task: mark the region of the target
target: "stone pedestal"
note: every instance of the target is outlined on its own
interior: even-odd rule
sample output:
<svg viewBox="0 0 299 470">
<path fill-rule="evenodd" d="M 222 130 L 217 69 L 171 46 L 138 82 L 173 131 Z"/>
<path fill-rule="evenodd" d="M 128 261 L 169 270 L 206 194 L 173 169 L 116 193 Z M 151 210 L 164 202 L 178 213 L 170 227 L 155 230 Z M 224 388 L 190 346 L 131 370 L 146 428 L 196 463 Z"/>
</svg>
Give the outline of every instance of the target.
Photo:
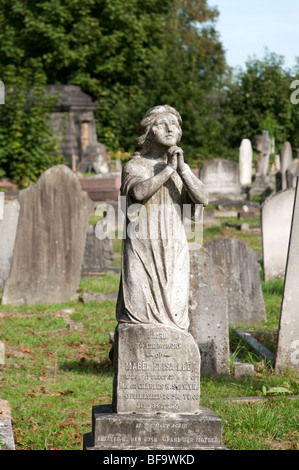
<svg viewBox="0 0 299 470">
<path fill-rule="evenodd" d="M 171 449 L 175 450 L 186 449 L 225 449 L 222 443 L 221 421 L 211 410 L 199 406 L 200 390 L 200 355 L 197 344 L 189 333 L 170 326 L 146 324 L 119 324 L 115 333 L 113 358 L 114 370 L 113 399 L 111 405 L 103 405 L 92 407 L 92 432 L 84 435 L 84 450 L 124 450 Z"/>
<path fill-rule="evenodd" d="M 195 414 L 181 414 L 163 413 L 150 415 L 146 414 L 122 414 L 113 412 L 110 404 L 92 407 L 92 432 L 84 435 L 84 450 L 182 450 L 225 450 L 222 441 L 222 426 L 221 419 L 214 414 L 210 409 L 201 406 Z"/>
</svg>

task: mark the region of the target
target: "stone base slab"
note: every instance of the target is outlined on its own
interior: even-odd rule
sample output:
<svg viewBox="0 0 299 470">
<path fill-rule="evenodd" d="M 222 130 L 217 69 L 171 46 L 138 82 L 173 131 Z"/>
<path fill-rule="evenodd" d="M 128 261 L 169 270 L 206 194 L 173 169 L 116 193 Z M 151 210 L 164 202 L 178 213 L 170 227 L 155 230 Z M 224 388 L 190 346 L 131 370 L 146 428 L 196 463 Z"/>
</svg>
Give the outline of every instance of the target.
<svg viewBox="0 0 299 470">
<path fill-rule="evenodd" d="M 84 435 L 83 450 L 184 450 L 227 450 L 222 441 L 222 426 L 221 419 L 208 408 L 201 406 L 195 414 L 182 414 L 162 413 L 149 415 L 145 414 L 125 414 L 112 412 L 112 405 L 101 405 L 92 407 L 92 432 Z"/>
</svg>

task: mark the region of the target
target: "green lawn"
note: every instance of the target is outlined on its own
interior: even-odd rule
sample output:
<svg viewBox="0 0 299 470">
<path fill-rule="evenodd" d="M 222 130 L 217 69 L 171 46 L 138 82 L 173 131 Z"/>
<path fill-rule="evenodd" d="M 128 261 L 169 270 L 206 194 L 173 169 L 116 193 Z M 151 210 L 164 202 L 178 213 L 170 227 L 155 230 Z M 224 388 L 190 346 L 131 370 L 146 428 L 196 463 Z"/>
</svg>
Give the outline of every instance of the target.
<svg viewBox="0 0 299 470">
<path fill-rule="evenodd" d="M 6 356 L 5 365 L 0 366 L 0 382 L 1 398 L 8 401 L 12 411 L 14 436 L 17 450 L 42 450 L 46 449 L 81 450 L 83 435 L 91 431 L 91 410 L 93 405 L 111 403 L 112 391 L 113 367 L 109 359 L 109 335 L 116 326 L 114 301 L 82 302 L 82 297 L 78 294 L 78 300 L 63 304 L 14 307 L 5 305 L 0 305 L 0 339 L 5 342 Z M 299 437 L 299 400 L 289 399 L 285 396 L 299 394 L 299 378 L 289 370 L 280 375 L 274 373 L 272 364 L 260 356 L 235 334 L 234 328 L 230 328 L 230 344 L 232 352 L 244 361 L 254 364 L 254 376 L 238 381 L 234 376 L 234 354 L 231 360 L 231 374 L 227 378 L 201 378 L 201 404 L 210 408 L 222 419 L 224 444 L 230 449 L 242 450 L 249 449 L 298 449 Z M 268 320 L 259 325 L 252 325 L 261 341 L 275 354 L 281 300 L 284 281 L 279 280 L 262 284 Z M 80 291 L 106 292 L 118 290 L 119 274 L 108 273 L 96 279 L 83 279 L 80 283 Z M 236 402 L 227 399 L 239 397 L 258 397 L 261 401 Z M 115 240 L 116 265 L 120 265 L 121 240 Z M 258 234 L 250 234 L 249 245 L 259 247 L 260 241 Z M 242 237 L 241 231 L 231 229 L 231 236 Z M 216 236 L 228 236 L 223 225 Z M 211 236 L 212 229 L 203 236 Z M 280 392 L 273 399 L 274 390 Z"/>
</svg>

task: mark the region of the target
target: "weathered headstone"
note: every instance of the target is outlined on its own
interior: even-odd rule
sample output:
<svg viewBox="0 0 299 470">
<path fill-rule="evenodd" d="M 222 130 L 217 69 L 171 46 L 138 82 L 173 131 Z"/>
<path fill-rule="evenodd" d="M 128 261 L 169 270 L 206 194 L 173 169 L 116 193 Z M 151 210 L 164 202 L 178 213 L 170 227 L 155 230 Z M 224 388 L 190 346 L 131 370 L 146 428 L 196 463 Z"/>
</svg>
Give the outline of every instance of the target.
<svg viewBox="0 0 299 470">
<path fill-rule="evenodd" d="M 271 151 L 271 140 L 269 137 L 269 132 L 267 131 L 263 131 L 262 138 L 263 136 L 262 143 L 262 151 L 261 170 L 261 174 L 263 175 L 267 175 L 269 171 L 269 159 Z"/>
<path fill-rule="evenodd" d="M 251 184 L 252 180 L 252 167 L 253 153 L 251 141 L 248 139 L 243 139 L 241 143 L 240 149 L 239 152 L 239 161 L 240 181 L 241 185 L 246 186 Z"/>
<path fill-rule="evenodd" d="M 278 277 L 283 278 L 285 274 L 285 270 L 289 240 L 295 191 L 292 188 L 275 194 L 266 199 L 262 206 L 261 211 L 262 239 L 263 253 L 264 275 L 265 281 Z"/>
<path fill-rule="evenodd" d="M 89 173 L 94 172 L 97 174 L 106 174 L 109 172 L 108 159 L 108 154 L 105 145 L 98 143 L 87 145 L 84 159 L 79 163 L 77 167 L 77 171 L 81 173 Z"/>
<path fill-rule="evenodd" d="M 131 413 L 135 412 L 152 414 L 157 412 L 194 413 L 198 411 L 199 405 L 200 379 L 200 357 L 196 343 L 188 332 L 172 327 L 160 325 L 141 325 L 119 324 L 115 334 L 114 344 L 116 345 L 114 352 L 114 393 L 112 406 L 115 412 L 124 413 Z"/>
<path fill-rule="evenodd" d="M 297 178 L 299 175 L 299 159 L 297 158 L 298 159 L 294 159 L 287 169 L 286 172 L 286 184 L 288 189 L 292 188 L 295 189 L 297 180 Z"/>
<path fill-rule="evenodd" d="M 275 173 L 281 170 L 281 160 L 280 155 L 275 155 L 274 158 L 274 171 Z"/>
<path fill-rule="evenodd" d="M 299 374 L 299 291 L 298 287 L 299 283 L 299 267 L 298 263 L 299 255 L 299 246 L 298 242 L 299 238 L 299 177 L 297 181 L 292 214 L 292 220 L 289 243 L 285 277 L 285 282 L 281 309 L 275 369 L 278 373 L 284 371 L 288 366 Z"/>
<path fill-rule="evenodd" d="M 210 254 L 215 264 L 221 267 L 228 279 L 229 290 L 228 301 L 229 323 L 234 325 L 241 324 L 250 324 L 257 323 L 266 319 L 266 315 L 259 271 L 258 256 L 256 252 L 244 243 L 236 239 L 220 239 L 208 243 L 204 247 Z"/>
<path fill-rule="evenodd" d="M 290 143 L 289 142 L 285 142 L 285 143 L 282 150 L 281 160 L 281 164 L 282 184 L 282 190 L 288 189 L 287 188 L 287 184 L 286 175 L 287 170 L 291 164 L 293 159 L 292 151 L 292 147 Z"/>
<path fill-rule="evenodd" d="M 250 190 L 250 194 L 255 195 L 263 195 L 268 196 L 273 193 L 275 186 L 275 182 L 276 180 L 274 175 L 269 174 L 265 175 L 261 174 L 256 174 L 254 178 L 253 184 L 251 189 Z"/>
<path fill-rule="evenodd" d="M 220 376 L 229 374 L 229 334 L 228 311 L 228 288 L 227 279 L 222 269 L 214 263 L 210 254 L 203 248 L 199 246 L 197 250 L 190 251 L 190 281 L 189 312 L 190 324 L 189 331 L 198 345 L 201 357 L 201 376 Z"/>
<path fill-rule="evenodd" d="M 9 276 L 10 272 L 13 255 L 15 241 L 17 230 L 19 215 L 20 207 L 19 203 L 17 199 L 10 201 L 4 206 L 4 211 L 3 220 L 0 221 L 0 291 L 3 291 L 3 289 L 5 282 Z"/>
<path fill-rule="evenodd" d="M 20 211 L 19 220 L 10 275 L 5 284 L 2 301 L 3 304 L 30 304 L 52 302 L 62 302 L 75 297 L 79 282 L 83 258 L 88 220 L 93 210 L 93 205 L 89 199 L 87 194 L 82 191 L 77 177 L 66 165 L 57 165 L 44 172 L 36 183 L 19 192 Z"/>
<path fill-rule="evenodd" d="M 126 237 L 123 241 L 122 256 L 122 271 L 116 310 L 117 327 L 115 333 L 113 354 L 114 376 L 112 405 L 93 407 L 93 431 L 84 437 L 84 448 L 95 450 L 116 449 L 120 450 L 139 449 L 223 449 L 221 431 L 221 420 L 210 410 L 199 406 L 200 390 L 200 354 L 197 343 L 188 331 L 189 323 L 188 307 L 189 293 L 189 249 L 184 226 L 184 221 L 179 214 L 181 205 L 185 203 L 189 190 L 192 195 L 190 205 L 200 204 L 207 205 L 207 194 L 202 183 L 185 163 L 182 150 L 178 146 L 181 135 L 181 117 L 175 109 L 166 105 L 152 108 L 146 114 L 140 125 L 140 135 L 136 142 L 136 152 L 123 168 L 122 177 L 122 196 L 126 197 Z M 138 230 L 134 231 L 132 224 L 137 222 Z M 150 232 L 154 223 L 158 231 Z"/>
<path fill-rule="evenodd" d="M 239 166 L 236 162 L 219 158 L 208 161 L 204 163 L 200 171 L 200 178 L 204 184 L 208 192 L 210 201 L 223 197 L 232 199 L 245 197 L 245 194 L 242 193 L 242 189 L 240 181 Z"/>
<path fill-rule="evenodd" d="M 83 259 L 81 275 L 82 277 L 87 276 L 91 276 L 96 275 L 108 270 L 114 270 L 114 259 L 113 240 L 108 238 L 101 240 L 96 237 L 95 232 L 95 227 L 91 225 L 88 225 L 86 238 L 84 255 Z"/>
<path fill-rule="evenodd" d="M 258 155 L 258 160 L 257 165 L 256 172 L 253 183 L 250 193 L 254 195 L 259 195 L 263 194 L 268 195 L 272 193 L 274 189 L 275 184 L 275 180 L 274 176 L 270 174 L 269 169 L 269 164 L 270 152 L 274 153 L 273 142 L 269 137 L 269 132 L 264 130 L 262 135 L 257 136 L 256 148 Z"/>
</svg>

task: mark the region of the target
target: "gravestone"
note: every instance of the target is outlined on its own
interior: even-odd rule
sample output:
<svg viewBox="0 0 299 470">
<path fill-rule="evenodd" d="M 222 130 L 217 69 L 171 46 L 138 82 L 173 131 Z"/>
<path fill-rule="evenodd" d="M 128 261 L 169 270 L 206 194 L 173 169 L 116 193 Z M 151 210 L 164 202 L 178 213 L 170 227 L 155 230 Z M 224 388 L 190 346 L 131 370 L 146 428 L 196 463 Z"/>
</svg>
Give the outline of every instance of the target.
<svg viewBox="0 0 299 470">
<path fill-rule="evenodd" d="M 274 142 L 269 137 L 269 132 L 264 130 L 262 135 L 257 136 L 256 148 L 258 155 L 258 159 L 255 177 L 254 178 L 252 187 L 250 191 L 251 195 L 267 195 L 271 194 L 274 190 L 275 184 L 275 178 L 269 171 L 269 162 L 270 154 L 274 152 Z"/>
<path fill-rule="evenodd" d="M 253 153 L 251 141 L 248 139 L 243 139 L 240 146 L 239 155 L 239 164 L 240 178 L 240 182 L 242 186 L 249 186 L 252 182 L 252 167 Z"/>
<path fill-rule="evenodd" d="M 57 165 L 44 172 L 36 183 L 19 192 L 20 213 L 10 274 L 5 284 L 4 289 L 2 303 L 14 305 L 44 303 L 50 302 L 55 303 L 63 302 L 76 297 L 76 293 L 79 283 L 85 243 L 88 220 L 93 210 L 93 205 L 89 199 L 87 194 L 82 191 L 77 177 L 66 165 Z"/>
<path fill-rule="evenodd" d="M 200 171 L 200 178 L 208 192 L 210 201 L 223 197 L 235 199 L 245 197 L 245 194 L 242 193 L 242 189 L 240 181 L 239 167 L 236 162 L 219 158 L 208 161 L 204 163 Z"/>
<path fill-rule="evenodd" d="M 103 239 L 101 240 L 96 237 L 95 232 L 95 227 L 91 225 L 88 225 L 86 238 L 84 255 L 83 260 L 81 273 L 81 277 L 97 275 L 105 271 L 110 270 L 114 270 L 114 259 L 113 240 L 108 238 Z"/>
<path fill-rule="evenodd" d="M 228 312 L 228 290 L 227 279 L 222 269 L 214 263 L 210 254 L 203 248 L 199 246 L 197 250 L 190 251 L 190 281 L 189 312 L 190 324 L 189 331 L 198 345 L 201 357 L 201 376 L 220 376 L 229 374 L 229 335 Z"/>
<path fill-rule="evenodd" d="M 261 208 L 262 241 L 263 253 L 264 275 L 265 281 L 279 277 L 284 278 L 290 232 L 295 191 L 292 188 L 275 194 L 266 199 Z"/>
<path fill-rule="evenodd" d="M 254 178 L 252 187 L 250 190 L 250 194 L 255 195 L 261 195 L 268 196 L 272 194 L 274 190 L 276 182 L 276 179 L 274 175 L 269 174 L 265 175 L 261 174 L 256 174 Z"/>
<path fill-rule="evenodd" d="M 282 190 L 288 189 L 287 188 L 287 184 L 286 173 L 293 160 L 292 151 L 292 147 L 290 143 L 289 142 L 285 142 L 285 143 L 282 150 L 281 161 L 281 165 L 282 185 Z"/>
<path fill-rule="evenodd" d="M 286 172 L 286 184 L 288 189 L 292 188 L 295 189 L 297 180 L 297 178 L 299 175 L 299 159 L 297 158 L 298 159 L 294 159 L 287 169 Z"/>
<path fill-rule="evenodd" d="M 275 368 L 276 372 L 283 372 L 288 366 L 298 374 L 299 372 L 299 291 L 298 287 L 299 283 L 299 267 L 298 263 L 299 255 L 299 246 L 298 242 L 299 236 L 299 177 L 297 181 L 292 214 L 292 221 L 290 233 L 287 262 L 286 267 L 284 290 L 281 308 L 276 359 Z"/>
<path fill-rule="evenodd" d="M 17 230 L 19 215 L 20 207 L 19 203 L 17 199 L 10 201 L 4 205 L 4 209 L 3 220 L 0 221 L 0 291 L 3 291 L 4 286 L 5 282 L 9 276 L 10 272 L 13 255 L 16 234 Z"/>
<path fill-rule="evenodd" d="M 99 143 L 95 143 L 87 146 L 84 159 L 77 165 L 77 172 L 84 173 L 90 173 L 94 172 L 97 174 L 106 174 L 109 172 L 108 159 L 108 154 L 105 145 Z"/>
<path fill-rule="evenodd" d="M 0 192 L 0 221 L 3 220 L 4 214 L 4 206 L 5 198 L 5 194 L 4 192 Z"/>
<path fill-rule="evenodd" d="M 139 325 L 119 324 L 115 334 L 114 344 L 115 344 L 113 364 L 114 364 L 114 392 L 112 405 L 115 412 L 122 413 L 159 413 L 163 412 L 194 413 L 198 411 L 199 405 L 200 379 L 200 357 L 196 343 L 188 332 L 172 327 L 160 325 Z"/>
<path fill-rule="evenodd" d="M 269 170 L 269 159 L 271 151 L 271 140 L 269 137 L 269 132 L 267 131 L 263 131 L 262 137 L 262 141 L 261 152 L 262 156 L 260 164 L 260 173 L 264 176 L 268 174 Z"/>
<path fill-rule="evenodd" d="M 228 291 L 229 289 L 228 300 L 229 323 L 234 325 L 246 323 L 251 324 L 257 323 L 266 319 L 266 315 L 259 271 L 258 254 L 244 243 L 236 239 L 220 239 L 208 243 L 204 247 L 210 254 L 215 264 L 222 268 L 228 280 Z"/>
<path fill-rule="evenodd" d="M 224 449 L 222 442 L 221 420 L 210 410 L 200 406 L 200 354 L 197 343 L 188 331 L 189 323 L 188 307 L 189 295 L 189 249 L 183 220 L 178 210 L 188 197 L 183 187 L 192 193 L 191 205 L 201 204 L 206 206 L 208 202 L 206 191 L 202 183 L 185 163 L 182 150 L 178 145 L 181 137 L 181 117 L 174 108 L 166 105 L 153 107 L 147 112 L 140 124 L 140 134 L 136 142 L 135 153 L 123 168 L 121 193 L 126 199 L 126 229 L 127 237 L 123 239 L 122 254 L 122 269 L 116 311 L 117 327 L 115 332 L 112 357 L 114 368 L 113 395 L 112 404 L 94 407 L 92 411 L 92 432 L 84 435 L 84 449 L 99 450 L 112 450 L 151 449 L 155 450 L 210 449 Z M 151 232 L 147 230 L 155 223 L 158 231 Z M 137 222 L 138 230 L 134 231 L 132 223 Z M 165 235 L 164 226 L 169 230 Z"/>
<path fill-rule="evenodd" d="M 281 171 L 281 160 L 280 155 L 275 155 L 274 157 L 273 172 L 276 173 L 280 171 Z"/>
</svg>

